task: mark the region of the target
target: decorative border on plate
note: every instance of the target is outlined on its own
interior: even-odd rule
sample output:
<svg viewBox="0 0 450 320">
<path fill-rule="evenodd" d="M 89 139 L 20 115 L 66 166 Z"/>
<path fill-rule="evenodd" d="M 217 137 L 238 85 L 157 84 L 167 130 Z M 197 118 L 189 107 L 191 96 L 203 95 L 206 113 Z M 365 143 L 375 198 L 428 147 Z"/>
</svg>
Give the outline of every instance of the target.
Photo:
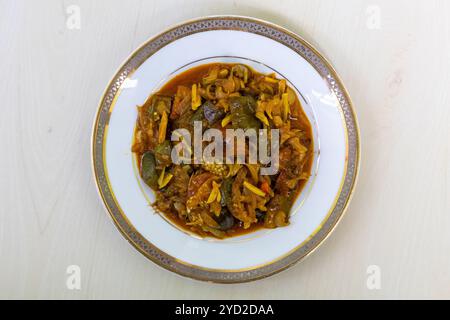
<svg viewBox="0 0 450 320">
<path fill-rule="evenodd" d="M 311 45 L 299 36 L 283 28 L 268 22 L 252 18 L 236 16 L 213 16 L 186 22 L 174 27 L 151 39 L 145 43 L 131 55 L 115 75 L 109 84 L 103 96 L 95 119 L 92 140 L 92 152 L 93 170 L 99 193 L 107 210 L 118 228 L 127 240 L 138 250 L 148 258 L 159 265 L 178 274 L 200 280 L 224 283 L 237 283 L 255 280 L 269 276 L 287 268 L 300 260 L 317 248 L 329 235 L 341 218 L 347 206 L 353 191 L 359 169 L 360 148 L 358 124 L 349 95 L 331 64 Z M 265 265 L 243 270 L 233 271 L 209 269 L 187 264 L 165 253 L 153 245 L 147 240 L 134 228 L 120 209 L 108 180 L 104 154 L 105 141 L 110 115 L 121 86 L 125 80 L 129 76 L 146 60 L 161 48 L 178 39 L 196 33 L 211 30 L 237 30 L 256 34 L 270 38 L 292 49 L 309 62 L 327 82 L 330 88 L 335 94 L 340 104 L 347 131 L 348 147 L 346 174 L 341 189 L 335 205 L 324 222 L 310 238 L 288 254 L 275 261 Z"/>
</svg>

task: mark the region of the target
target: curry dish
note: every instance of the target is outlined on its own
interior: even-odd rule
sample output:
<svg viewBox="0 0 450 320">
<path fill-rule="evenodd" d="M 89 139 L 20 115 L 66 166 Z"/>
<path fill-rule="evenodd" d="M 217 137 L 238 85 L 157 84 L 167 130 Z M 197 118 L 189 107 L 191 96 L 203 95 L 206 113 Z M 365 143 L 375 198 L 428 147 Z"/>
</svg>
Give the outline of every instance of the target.
<svg viewBox="0 0 450 320">
<path fill-rule="evenodd" d="M 294 90 L 287 85 L 286 80 L 276 78 L 275 74 L 262 74 L 243 64 L 214 63 L 197 66 L 178 75 L 168 82 L 156 93 L 150 96 L 143 105 L 139 106 L 132 150 L 136 157 L 141 177 L 149 187 L 154 190 L 156 197 L 153 207 L 182 228 L 204 237 L 224 238 L 243 234 L 262 228 L 272 228 L 288 226 L 292 206 L 310 176 L 313 159 L 313 142 L 311 125 Z M 195 121 L 201 122 L 203 130 L 214 128 L 223 132 L 227 129 L 279 129 L 279 164 L 277 172 L 272 175 L 262 175 L 260 170 L 268 164 L 256 163 L 219 163 L 177 164 L 172 161 L 171 151 L 179 142 L 170 140 L 175 129 L 184 129 L 193 134 Z"/>
</svg>

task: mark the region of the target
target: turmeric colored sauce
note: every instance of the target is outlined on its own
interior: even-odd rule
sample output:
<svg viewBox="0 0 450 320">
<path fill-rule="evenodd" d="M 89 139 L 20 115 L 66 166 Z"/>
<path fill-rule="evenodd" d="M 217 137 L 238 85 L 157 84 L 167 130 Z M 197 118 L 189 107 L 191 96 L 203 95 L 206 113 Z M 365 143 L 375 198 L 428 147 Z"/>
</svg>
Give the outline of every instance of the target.
<svg viewBox="0 0 450 320">
<path fill-rule="evenodd" d="M 189 87 L 194 83 L 200 82 L 203 77 L 208 74 L 209 70 L 216 65 L 220 66 L 223 64 L 214 63 L 209 64 L 205 64 L 194 67 L 179 74 L 173 78 L 168 82 L 164 85 L 162 87 L 157 93 L 163 95 L 172 96 L 176 93 L 178 86 L 183 85 Z"/>
</svg>

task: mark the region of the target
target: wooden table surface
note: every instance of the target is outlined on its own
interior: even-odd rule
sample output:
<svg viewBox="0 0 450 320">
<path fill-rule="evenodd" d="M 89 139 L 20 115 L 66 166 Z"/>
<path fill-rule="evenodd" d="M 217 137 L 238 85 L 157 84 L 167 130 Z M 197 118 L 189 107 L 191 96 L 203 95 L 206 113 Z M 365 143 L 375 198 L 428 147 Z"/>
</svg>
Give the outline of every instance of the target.
<svg viewBox="0 0 450 320">
<path fill-rule="evenodd" d="M 380 0 L 260 1 L 172 1 L 70 0 L 22 1 L 0 0 L 0 68 L 3 79 L 1 87 L 0 149 L 0 298 L 178 298 L 251 298 L 450 298 L 450 34 L 450 1 L 385 1 Z M 172 25 L 187 19 L 212 14 L 235 14 L 253 16 L 277 23 L 298 33 L 317 46 L 333 63 L 347 87 L 354 102 L 360 123 L 363 150 L 359 182 L 347 214 L 330 238 L 305 261 L 282 273 L 257 282 L 234 285 L 210 284 L 182 278 L 156 266 L 131 247 L 118 232 L 102 208 L 91 173 L 90 145 L 91 127 L 98 102 L 110 78 L 125 58 L 146 39 Z M 67 286 L 67 267 L 73 265 L 80 266 L 82 288 L 73 290 Z M 374 275 L 380 285 L 373 285 Z"/>
</svg>

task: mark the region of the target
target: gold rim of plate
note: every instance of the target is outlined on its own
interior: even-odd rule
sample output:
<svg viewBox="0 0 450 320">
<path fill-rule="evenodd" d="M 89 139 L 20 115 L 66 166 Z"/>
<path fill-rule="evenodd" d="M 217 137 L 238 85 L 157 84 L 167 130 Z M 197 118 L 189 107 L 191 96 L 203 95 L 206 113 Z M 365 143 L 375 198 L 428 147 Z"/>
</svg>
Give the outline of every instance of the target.
<svg viewBox="0 0 450 320">
<path fill-rule="evenodd" d="M 309 43 L 298 35 L 284 28 L 269 22 L 249 17 L 226 15 L 228 16 L 210 16 L 187 21 L 171 28 L 150 39 L 133 52 L 115 74 L 102 96 L 94 121 L 92 137 L 92 159 L 93 171 L 97 189 L 106 209 L 116 226 L 125 238 L 142 254 L 158 265 L 177 274 L 199 280 L 221 283 L 238 283 L 252 281 L 267 277 L 286 269 L 310 254 L 330 235 L 344 214 L 353 193 L 359 171 L 360 155 L 360 148 L 359 129 L 352 102 L 346 89 L 330 62 Z M 273 261 L 246 269 L 232 270 L 209 269 L 187 263 L 167 254 L 152 244 L 138 232 L 127 218 L 116 199 L 110 184 L 105 159 L 105 145 L 110 115 L 123 83 L 142 63 L 163 47 L 172 42 L 189 35 L 210 30 L 239 30 L 267 37 L 287 46 L 309 62 L 323 78 L 337 98 L 341 108 L 341 113 L 346 132 L 346 153 L 345 170 L 339 191 L 332 206 L 327 215 L 318 228 L 303 242 L 289 252 Z"/>
</svg>

